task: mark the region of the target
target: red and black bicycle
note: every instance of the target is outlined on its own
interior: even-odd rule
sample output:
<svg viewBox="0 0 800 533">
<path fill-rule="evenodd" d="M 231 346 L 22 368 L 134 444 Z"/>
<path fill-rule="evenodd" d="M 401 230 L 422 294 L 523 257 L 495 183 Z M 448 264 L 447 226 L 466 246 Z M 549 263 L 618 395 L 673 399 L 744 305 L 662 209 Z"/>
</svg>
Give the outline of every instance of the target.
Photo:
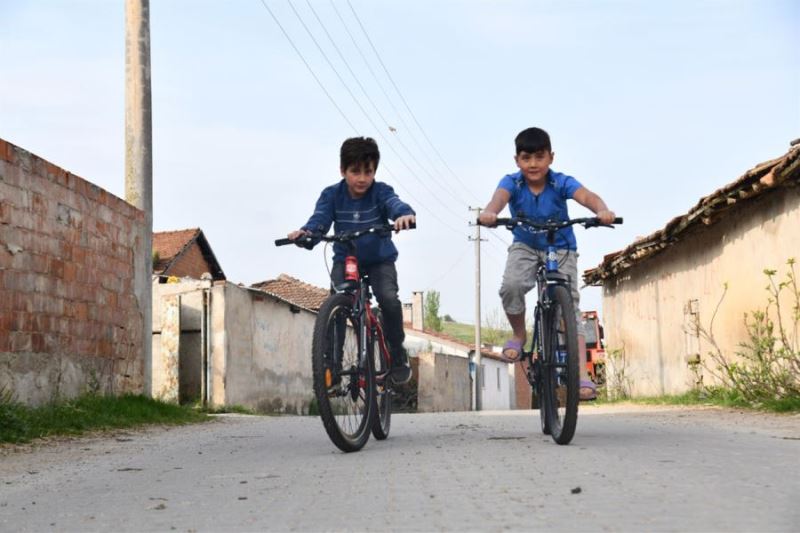
<svg viewBox="0 0 800 533">
<path fill-rule="evenodd" d="M 336 287 L 320 308 L 315 324 L 312 343 L 312 365 L 314 390 L 323 424 L 331 440 L 337 447 L 346 452 L 358 451 L 367 443 L 371 432 L 377 440 L 387 439 L 390 430 L 392 402 L 391 357 L 384 336 L 379 310 L 372 307 L 369 276 L 360 273 L 356 256 L 356 239 L 367 234 L 387 234 L 394 231 L 394 225 L 387 224 L 328 236 L 318 235 L 305 235 L 295 240 L 279 239 L 275 241 L 276 246 L 293 244 L 303 247 L 309 247 L 319 241 L 345 244 L 349 250 L 345 260 L 345 281 Z"/>
</svg>

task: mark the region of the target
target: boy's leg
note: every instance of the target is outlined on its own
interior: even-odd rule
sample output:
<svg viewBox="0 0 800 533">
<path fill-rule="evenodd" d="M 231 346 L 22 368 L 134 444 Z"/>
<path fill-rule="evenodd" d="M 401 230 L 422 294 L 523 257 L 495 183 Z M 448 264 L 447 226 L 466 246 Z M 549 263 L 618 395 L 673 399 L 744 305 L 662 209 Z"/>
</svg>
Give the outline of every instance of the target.
<svg viewBox="0 0 800 533">
<path fill-rule="evenodd" d="M 591 383 L 591 381 L 587 367 L 585 334 L 583 330 L 580 308 L 580 294 L 578 288 L 578 276 L 577 263 L 578 253 L 574 251 L 559 250 L 559 258 L 560 270 L 571 277 L 571 292 L 574 306 L 578 337 L 578 349 L 580 372 L 580 380 L 585 383 Z M 581 399 L 593 399 L 597 396 L 595 388 L 581 386 Z"/>
<path fill-rule="evenodd" d="M 399 289 L 395 264 L 386 262 L 370 266 L 367 271 L 373 293 L 380 307 L 383 317 L 384 335 L 391 351 L 394 381 L 399 384 L 408 381 L 411 375 L 407 354 L 403 346 L 405 335 L 403 327 L 402 305 L 398 296 Z"/>
<path fill-rule="evenodd" d="M 536 250 L 520 243 L 514 243 L 509 249 L 503 280 L 499 293 L 507 316 L 512 329 L 512 338 L 507 344 L 507 349 L 503 351 L 507 358 L 516 359 L 521 355 L 521 347 L 526 341 L 525 312 L 525 296 L 535 285 L 535 275 L 539 260 Z M 516 346 L 520 346 L 520 350 L 516 351 Z"/>
</svg>

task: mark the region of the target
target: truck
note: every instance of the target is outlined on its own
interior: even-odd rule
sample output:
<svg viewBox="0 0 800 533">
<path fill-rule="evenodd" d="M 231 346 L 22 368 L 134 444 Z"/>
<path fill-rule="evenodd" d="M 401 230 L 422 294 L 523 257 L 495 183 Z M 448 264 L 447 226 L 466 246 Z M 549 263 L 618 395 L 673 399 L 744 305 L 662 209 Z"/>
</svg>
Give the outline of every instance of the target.
<svg viewBox="0 0 800 533">
<path fill-rule="evenodd" d="M 600 386 L 606 383 L 606 354 L 603 341 L 604 337 L 603 327 L 600 322 L 598 315 L 596 311 L 584 311 L 582 315 L 586 344 L 586 364 L 589 375 L 596 385 Z"/>
</svg>

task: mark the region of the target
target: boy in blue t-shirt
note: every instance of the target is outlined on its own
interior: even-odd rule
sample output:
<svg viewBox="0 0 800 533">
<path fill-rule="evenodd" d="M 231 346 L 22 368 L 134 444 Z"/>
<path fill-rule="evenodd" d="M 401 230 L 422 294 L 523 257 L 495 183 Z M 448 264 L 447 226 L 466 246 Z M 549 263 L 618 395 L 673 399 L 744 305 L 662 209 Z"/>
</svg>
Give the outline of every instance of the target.
<svg viewBox="0 0 800 533">
<path fill-rule="evenodd" d="M 572 199 L 594 212 L 602 223 L 610 225 L 616 217 L 598 195 L 585 188 L 573 177 L 554 171 L 550 167 L 554 159 L 549 134 L 540 128 L 529 128 L 519 133 L 515 140 L 516 150 L 515 161 L 520 171 L 507 175 L 501 180 L 491 200 L 479 217 L 480 224 L 494 226 L 500 212 L 508 205 L 512 216 L 522 216 L 535 220 L 568 220 L 567 200 Z M 525 294 L 535 286 L 535 275 L 538 264 L 544 262 L 547 245 L 545 233 L 531 233 L 527 228 L 517 227 L 513 232 L 514 237 L 509 252 L 500 293 L 505 311 L 514 334 L 504 345 L 503 356 L 512 361 L 518 360 L 526 340 L 525 313 Z M 560 270 L 570 276 L 572 294 L 578 327 L 579 360 L 581 364 L 580 396 L 583 401 L 596 399 L 596 387 L 589 377 L 586 366 L 585 338 L 581 324 L 579 305 L 577 262 L 577 243 L 571 226 L 557 231 L 556 240 Z"/>
<path fill-rule="evenodd" d="M 391 186 L 374 180 L 380 157 L 378 145 L 372 138 L 357 137 L 345 140 L 340 149 L 340 163 L 341 181 L 324 189 L 318 200 L 313 214 L 302 228 L 287 235 L 291 241 L 310 233 L 325 234 L 333 223 L 335 233 L 364 229 L 393 221 L 396 230 L 408 229 L 416 222 L 414 210 L 407 204 L 401 201 Z M 398 252 L 389 235 L 368 234 L 357 240 L 356 253 L 360 270 L 369 275 L 372 290 L 382 311 L 385 337 L 392 356 L 392 380 L 399 385 L 406 382 L 411 378 L 411 370 L 403 343 L 405 337 L 403 328 L 402 305 L 398 297 L 398 285 L 395 264 Z M 332 282 L 336 285 L 344 283 L 344 261 L 347 254 L 347 246 L 335 242 L 333 265 L 331 273 Z"/>
</svg>

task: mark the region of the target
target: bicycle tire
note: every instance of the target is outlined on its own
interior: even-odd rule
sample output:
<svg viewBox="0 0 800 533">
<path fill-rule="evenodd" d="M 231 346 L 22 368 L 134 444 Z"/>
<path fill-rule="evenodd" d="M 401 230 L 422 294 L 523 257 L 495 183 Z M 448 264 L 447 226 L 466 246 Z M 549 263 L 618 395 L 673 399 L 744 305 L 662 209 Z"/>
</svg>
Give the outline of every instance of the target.
<svg viewBox="0 0 800 533">
<path fill-rule="evenodd" d="M 312 364 L 314 391 L 318 402 L 320 418 L 331 441 L 343 452 L 359 451 L 369 439 L 375 404 L 375 380 L 372 360 L 369 356 L 359 363 L 361 327 L 352 318 L 352 297 L 346 294 L 330 294 L 321 307 L 315 323 L 312 345 Z M 337 324 L 344 324 L 344 337 L 341 341 L 341 348 L 338 349 Z"/>
<path fill-rule="evenodd" d="M 568 444 L 572 439 L 576 429 L 579 398 L 579 366 L 577 332 L 577 327 L 572 299 L 567 287 L 556 285 L 551 288 L 551 305 L 545 313 L 546 319 L 544 326 L 545 338 L 543 344 L 545 348 L 545 356 L 543 370 L 544 403 L 551 436 L 556 443 L 562 445 Z M 560 371 L 554 364 L 557 357 L 557 350 L 565 351 L 566 368 Z"/>
<path fill-rule="evenodd" d="M 540 327 L 544 322 L 541 312 L 541 307 L 537 306 L 535 313 L 539 320 L 534 320 L 535 327 L 532 336 L 536 342 L 532 347 L 532 352 L 530 360 L 531 367 L 529 370 L 533 378 L 531 381 L 532 395 L 532 409 L 539 409 L 540 419 L 540 425 L 543 434 L 547 435 L 551 435 L 550 425 L 545 406 L 542 365 L 541 361 L 543 357 L 542 341 L 541 340 L 543 336 L 540 330 L 538 335 L 535 328 Z"/>
<path fill-rule="evenodd" d="M 540 415 L 540 422 L 542 433 L 546 435 L 551 435 L 551 430 L 548 415 L 548 411 L 546 407 L 547 403 L 543 398 L 545 393 L 542 378 L 540 377 L 535 387 L 537 391 L 536 394 L 538 398 L 538 407 Z"/>
<path fill-rule="evenodd" d="M 382 383 L 376 379 L 376 388 L 374 412 L 375 412 L 372 428 L 372 435 L 378 440 L 384 440 L 388 438 L 391 426 L 392 402 L 392 394 L 391 381 L 388 375 L 389 369 L 386 359 L 381 352 L 378 337 L 374 336 L 369 343 L 370 349 L 370 353 L 374 366 L 376 376 L 385 375 Z M 379 310 L 375 312 L 376 316 L 382 325 L 382 316 Z"/>
</svg>

